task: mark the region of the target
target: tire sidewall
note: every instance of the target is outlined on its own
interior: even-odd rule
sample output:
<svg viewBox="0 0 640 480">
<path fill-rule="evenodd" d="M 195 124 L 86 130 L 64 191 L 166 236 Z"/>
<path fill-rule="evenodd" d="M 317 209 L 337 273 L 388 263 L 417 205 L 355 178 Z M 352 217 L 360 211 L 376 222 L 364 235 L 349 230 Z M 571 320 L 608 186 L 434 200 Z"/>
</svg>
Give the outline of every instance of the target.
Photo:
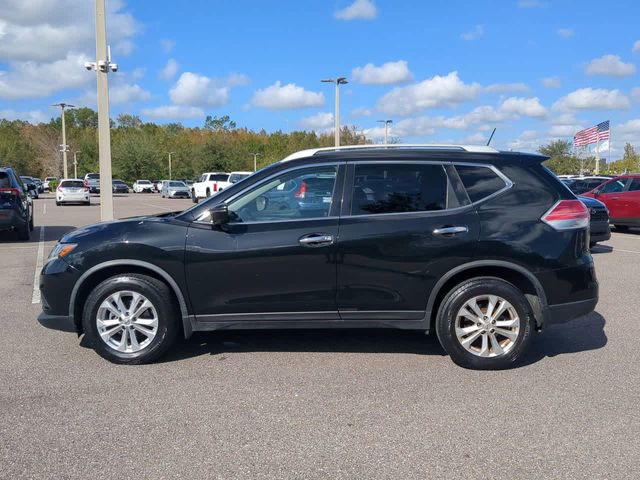
<svg viewBox="0 0 640 480">
<path fill-rule="evenodd" d="M 455 363 L 463 367 L 473 369 L 502 369 L 514 367 L 526 352 L 531 339 L 534 328 L 534 320 L 530 305 L 520 290 L 512 284 L 496 278 L 486 277 L 486 278 L 470 280 L 454 288 L 444 300 L 441 305 L 436 323 L 436 331 L 441 344 Z M 467 351 L 458 341 L 455 331 L 455 321 L 457 313 L 466 301 L 476 296 L 489 294 L 500 296 L 508 301 L 515 309 L 520 320 L 520 332 L 512 349 L 506 354 L 496 357 L 479 357 Z"/>
<path fill-rule="evenodd" d="M 89 296 L 85 304 L 83 315 L 83 329 L 98 354 L 111 361 L 117 363 L 132 364 L 147 363 L 157 358 L 167 350 L 176 335 L 177 327 L 175 319 L 176 309 L 170 301 L 170 293 L 167 286 L 153 278 L 131 275 L 121 275 L 106 280 L 97 286 Z M 132 291 L 142 294 L 153 304 L 158 316 L 158 331 L 151 343 L 141 351 L 132 353 L 119 352 L 108 346 L 100 337 L 96 323 L 96 317 L 101 303 L 111 294 L 122 290 Z"/>
</svg>

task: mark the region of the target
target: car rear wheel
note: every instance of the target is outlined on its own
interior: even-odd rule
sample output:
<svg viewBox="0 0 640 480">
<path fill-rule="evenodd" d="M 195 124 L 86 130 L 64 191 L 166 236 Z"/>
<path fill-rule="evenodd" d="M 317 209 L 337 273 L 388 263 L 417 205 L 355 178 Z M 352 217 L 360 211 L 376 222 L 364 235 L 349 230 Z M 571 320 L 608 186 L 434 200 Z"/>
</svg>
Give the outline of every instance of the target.
<svg viewBox="0 0 640 480">
<path fill-rule="evenodd" d="M 22 226 L 18 227 L 17 232 L 19 240 L 26 241 L 30 240 L 30 236 L 31 230 L 29 222 L 25 222 Z"/>
<path fill-rule="evenodd" d="M 191 198 L 193 203 L 198 203 L 198 199 L 195 193 L 195 190 L 192 190 L 191 193 Z"/>
<path fill-rule="evenodd" d="M 102 282 L 91 292 L 84 306 L 83 319 L 84 331 L 96 352 L 104 358 L 114 363 L 123 364 L 139 364 L 148 363 L 158 358 L 166 352 L 174 342 L 179 329 L 178 320 L 178 309 L 171 300 L 172 296 L 168 286 L 155 278 L 138 274 L 122 274 L 110 278 Z"/>
<path fill-rule="evenodd" d="M 532 337 L 534 321 L 530 306 L 522 292 L 511 283 L 492 277 L 470 279 L 456 287 L 443 299 L 436 321 L 436 331 L 441 344 L 454 362 L 465 368 L 485 370 L 512 368 L 526 351 Z"/>
</svg>

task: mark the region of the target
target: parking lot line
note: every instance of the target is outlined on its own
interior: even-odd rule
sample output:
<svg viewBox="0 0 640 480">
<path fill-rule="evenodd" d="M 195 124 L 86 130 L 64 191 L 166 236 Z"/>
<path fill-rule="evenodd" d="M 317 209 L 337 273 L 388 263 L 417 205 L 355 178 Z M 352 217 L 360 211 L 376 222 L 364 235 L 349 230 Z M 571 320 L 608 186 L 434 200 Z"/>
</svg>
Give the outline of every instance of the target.
<svg viewBox="0 0 640 480">
<path fill-rule="evenodd" d="M 47 204 L 45 203 L 43 203 L 43 215 L 46 215 L 46 210 Z"/>
<path fill-rule="evenodd" d="M 41 298 L 41 294 L 39 288 L 39 274 L 43 266 L 44 254 L 44 239 L 45 227 L 41 225 L 40 230 L 39 244 L 38 247 L 37 258 L 34 275 L 33 289 L 32 300 L 32 304 L 40 303 Z"/>
</svg>

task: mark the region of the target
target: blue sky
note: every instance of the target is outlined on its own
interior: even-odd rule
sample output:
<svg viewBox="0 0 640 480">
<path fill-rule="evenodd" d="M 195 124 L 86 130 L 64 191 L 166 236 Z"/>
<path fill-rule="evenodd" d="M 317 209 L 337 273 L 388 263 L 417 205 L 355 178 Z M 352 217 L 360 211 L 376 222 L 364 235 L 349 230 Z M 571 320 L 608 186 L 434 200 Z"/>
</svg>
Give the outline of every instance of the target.
<svg viewBox="0 0 640 480">
<path fill-rule="evenodd" d="M 110 77 L 112 118 L 123 112 L 139 114 L 144 120 L 202 125 L 205 115 L 229 115 L 241 126 L 269 131 L 301 129 L 330 130 L 333 122 L 333 88 L 319 79 L 344 74 L 350 82 L 341 89 L 342 124 L 355 125 L 376 142 L 383 136 L 377 119 L 393 119 L 392 135 L 404 142 L 451 142 L 484 143 L 494 125 L 498 129 L 494 140 L 498 147 L 531 150 L 554 138 L 570 138 L 578 129 L 611 119 L 614 157 L 627 140 L 640 147 L 640 79 L 637 66 L 640 62 L 640 5 L 633 1 L 600 2 L 582 1 L 577 9 L 574 1 L 530 0 L 425 2 L 394 0 L 308 0 L 269 2 L 192 0 L 188 2 L 107 0 L 109 41 L 121 70 Z M 49 105 L 61 100 L 95 108 L 95 76 L 81 65 L 95 56 L 93 2 L 85 0 L 0 0 L 0 117 L 44 121 L 57 114 Z"/>
</svg>

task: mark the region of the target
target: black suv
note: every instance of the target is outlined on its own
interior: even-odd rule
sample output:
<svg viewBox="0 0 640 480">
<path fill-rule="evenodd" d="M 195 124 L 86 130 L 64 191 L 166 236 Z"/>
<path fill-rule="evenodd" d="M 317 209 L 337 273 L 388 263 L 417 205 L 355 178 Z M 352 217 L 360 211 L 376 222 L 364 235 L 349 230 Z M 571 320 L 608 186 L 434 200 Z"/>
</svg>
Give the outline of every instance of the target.
<svg viewBox="0 0 640 480">
<path fill-rule="evenodd" d="M 11 230 L 16 231 L 20 240 L 29 240 L 30 234 L 34 227 L 33 218 L 33 205 L 29 197 L 29 193 L 37 188 L 34 184 L 24 185 L 21 179 L 15 173 L 12 168 L 0 168 L 0 231 L 7 230 Z"/>
<path fill-rule="evenodd" d="M 455 363 L 468 368 L 491 369 L 510 367 L 523 356 L 535 330 L 553 322 L 566 321 L 592 311 L 598 300 L 598 285 L 589 248 L 589 212 L 541 163 L 546 157 L 493 150 L 489 147 L 423 146 L 370 146 L 302 151 L 265 168 L 187 211 L 90 225 L 65 235 L 53 251 L 39 278 L 44 310 L 39 319 L 45 325 L 84 333 L 99 354 L 113 362 L 131 364 L 151 361 L 166 352 L 178 334 L 189 337 L 193 331 L 258 328 L 398 328 L 434 332 Z"/>
</svg>

